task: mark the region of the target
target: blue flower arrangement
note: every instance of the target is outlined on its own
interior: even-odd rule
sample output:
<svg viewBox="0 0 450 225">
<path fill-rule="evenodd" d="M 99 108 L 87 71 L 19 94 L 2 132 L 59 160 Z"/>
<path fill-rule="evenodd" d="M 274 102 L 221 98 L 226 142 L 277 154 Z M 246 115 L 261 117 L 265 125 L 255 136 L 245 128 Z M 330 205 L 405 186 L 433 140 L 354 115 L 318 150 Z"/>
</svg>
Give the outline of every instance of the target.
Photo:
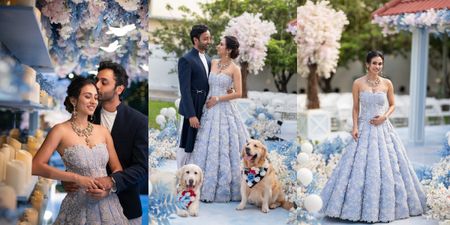
<svg viewBox="0 0 450 225">
<path fill-rule="evenodd" d="M 315 152 L 318 153 L 322 154 L 322 155 L 325 160 L 327 164 L 332 154 L 338 154 L 342 153 L 342 150 L 348 146 L 351 142 L 351 140 L 344 140 L 340 137 L 338 137 L 334 139 L 328 139 L 316 146 L 316 148 Z"/>
<path fill-rule="evenodd" d="M 432 178 L 432 167 L 424 165 L 418 166 L 420 167 L 415 168 L 415 172 L 417 176 L 420 181 L 429 180 L 433 179 Z"/>
<path fill-rule="evenodd" d="M 184 209 L 185 206 L 184 201 L 180 201 L 178 197 L 171 194 L 164 188 L 159 185 L 155 185 L 153 192 L 149 196 L 149 217 L 150 221 L 155 220 L 158 225 L 170 225 L 169 219 L 173 219 L 172 214 L 176 213 L 177 208 Z"/>
</svg>

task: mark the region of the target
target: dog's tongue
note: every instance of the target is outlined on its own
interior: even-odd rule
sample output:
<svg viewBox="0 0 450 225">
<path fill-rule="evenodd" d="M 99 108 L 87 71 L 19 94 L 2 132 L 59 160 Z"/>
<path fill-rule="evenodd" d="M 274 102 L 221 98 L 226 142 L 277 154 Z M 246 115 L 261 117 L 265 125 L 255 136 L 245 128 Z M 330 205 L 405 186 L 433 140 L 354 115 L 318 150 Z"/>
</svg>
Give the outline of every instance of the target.
<svg viewBox="0 0 450 225">
<path fill-rule="evenodd" d="M 244 159 L 248 161 L 252 160 L 253 156 L 249 155 L 245 155 L 244 158 Z"/>
</svg>

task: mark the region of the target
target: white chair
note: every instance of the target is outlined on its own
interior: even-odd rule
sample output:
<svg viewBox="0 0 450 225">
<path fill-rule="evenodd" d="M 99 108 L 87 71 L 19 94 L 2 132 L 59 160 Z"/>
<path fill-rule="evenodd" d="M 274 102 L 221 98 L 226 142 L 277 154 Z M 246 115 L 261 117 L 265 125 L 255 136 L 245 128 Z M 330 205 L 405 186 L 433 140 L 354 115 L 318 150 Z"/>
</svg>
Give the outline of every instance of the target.
<svg viewBox="0 0 450 225">
<path fill-rule="evenodd" d="M 438 125 L 442 123 L 443 119 L 442 112 L 440 104 L 436 98 L 432 97 L 428 97 L 426 98 L 425 109 L 425 113 L 426 121 L 428 125 Z"/>
<path fill-rule="evenodd" d="M 444 124 L 445 122 L 445 117 L 449 117 L 450 119 L 450 99 L 441 99 L 440 98 L 439 103 L 441 109 L 441 113 L 444 118 Z"/>
</svg>

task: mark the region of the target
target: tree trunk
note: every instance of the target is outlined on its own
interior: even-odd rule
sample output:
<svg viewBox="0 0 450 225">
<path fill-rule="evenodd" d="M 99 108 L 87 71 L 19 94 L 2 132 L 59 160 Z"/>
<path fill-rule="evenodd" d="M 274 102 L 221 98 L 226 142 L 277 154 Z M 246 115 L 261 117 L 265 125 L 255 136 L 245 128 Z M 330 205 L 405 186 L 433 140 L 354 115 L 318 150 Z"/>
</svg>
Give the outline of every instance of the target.
<svg viewBox="0 0 450 225">
<path fill-rule="evenodd" d="M 318 96 L 318 80 L 319 78 L 317 72 L 317 64 L 313 64 L 308 66 L 310 71 L 308 76 L 307 95 L 307 109 L 316 109 L 320 108 L 320 104 Z"/>
<path fill-rule="evenodd" d="M 320 89 L 321 87 L 322 92 L 326 93 L 330 93 L 333 92 L 331 84 L 332 79 L 335 74 L 336 73 L 331 73 L 329 78 L 323 78 L 325 77 L 320 78 L 319 83 Z"/>
<path fill-rule="evenodd" d="M 247 93 L 248 91 L 247 86 L 248 68 L 248 62 L 244 62 L 242 63 L 241 64 L 241 69 L 242 91 L 242 98 L 247 98 Z"/>
</svg>

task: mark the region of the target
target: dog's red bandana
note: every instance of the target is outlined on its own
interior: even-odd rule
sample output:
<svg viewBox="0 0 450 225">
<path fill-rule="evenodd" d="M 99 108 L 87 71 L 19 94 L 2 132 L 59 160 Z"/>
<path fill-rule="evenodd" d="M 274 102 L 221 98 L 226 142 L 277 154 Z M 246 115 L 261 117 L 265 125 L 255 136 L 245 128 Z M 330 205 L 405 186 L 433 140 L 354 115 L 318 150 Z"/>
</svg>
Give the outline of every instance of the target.
<svg viewBox="0 0 450 225">
<path fill-rule="evenodd" d="M 253 187 L 264 178 L 267 173 L 268 168 L 266 167 L 252 167 L 250 168 L 244 168 L 244 171 L 243 171 L 246 177 L 246 181 L 247 185 L 251 188 Z"/>
<path fill-rule="evenodd" d="M 182 202 L 185 207 L 188 208 L 192 203 L 195 199 L 196 195 L 194 191 L 195 190 L 190 189 L 182 191 L 178 194 L 179 198 L 179 201 Z"/>
</svg>

